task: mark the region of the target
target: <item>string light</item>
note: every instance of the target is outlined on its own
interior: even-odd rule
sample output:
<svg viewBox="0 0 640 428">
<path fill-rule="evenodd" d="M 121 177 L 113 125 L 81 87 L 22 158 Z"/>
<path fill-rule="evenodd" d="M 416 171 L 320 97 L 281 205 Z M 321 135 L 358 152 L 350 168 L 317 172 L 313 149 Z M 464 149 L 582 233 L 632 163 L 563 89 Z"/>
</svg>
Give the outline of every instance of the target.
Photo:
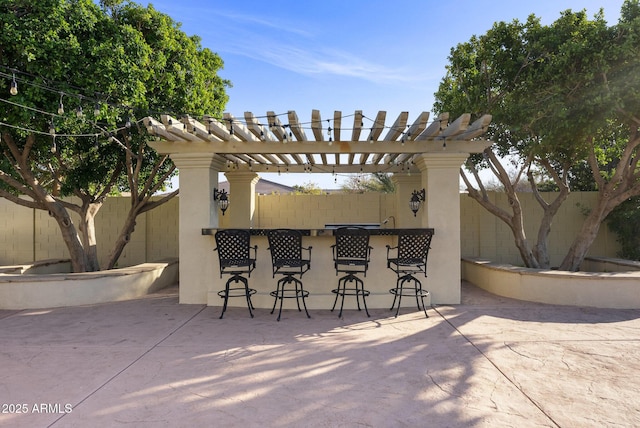
<svg viewBox="0 0 640 428">
<path fill-rule="evenodd" d="M 79 94 L 68 93 L 60 90 L 22 79 L 16 79 L 16 73 L 21 73 L 19 72 L 8 74 L 0 72 L 0 76 L 9 79 L 17 95 L 17 81 L 14 86 L 14 81 L 21 80 L 21 83 L 38 87 L 42 89 L 60 94 L 59 109 L 59 114 L 61 117 L 64 113 L 63 97 L 76 97 L 81 102 L 90 102 L 93 106 L 93 113 L 96 118 L 100 115 L 103 106 L 125 109 L 130 109 L 130 107 L 121 105 L 113 104 L 95 99 Z M 260 139 L 264 140 L 268 137 L 264 134 L 277 128 L 282 128 L 283 143 L 286 143 L 294 138 L 293 133 L 286 128 L 291 129 L 292 124 L 280 124 L 272 118 L 288 115 L 288 113 L 280 113 L 278 114 L 263 116 L 254 116 L 251 123 L 237 120 L 238 123 L 243 123 L 260 126 Z M 80 134 L 67 134 L 57 133 L 53 121 L 50 124 L 49 135 L 60 137 L 94 137 L 94 146 L 97 150 L 99 146 L 98 138 L 103 135 L 110 135 L 109 141 L 122 144 L 113 137 L 112 133 L 116 133 L 120 131 L 124 128 L 120 128 L 108 132 L 104 129 L 102 133 Z M 358 112 L 340 117 L 345 118 L 356 116 L 360 121 L 360 128 L 364 127 L 365 120 L 375 124 L 375 121 L 358 111 Z M 10 103 L 22 108 L 28 109 L 49 115 L 53 118 L 55 114 L 36 109 L 32 107 L 22 105 L 0 98 L 0 101 Z M 306 172 L 310 172 L 316 169 L 320 172 L 330 172 L 322 170 L 322 165 L 317 166 L 310 163 L 305 163 L 304 167 Z M 294 123 L 298 129 L 313 129 L 313 127 L 305 126 L 311 124 L 315 127 L 318 121 Z M 333 143 L 332 132 L 335 130 L 331 127 L 330 119 L 327 119 L 328 127 L 326 130 L 329 136 L 329 145 Z M 43 132 L 22 128 L 5 123 L 0 122 L 0 126 L 6 126 L 24 130 L 24 131 L 44 134 Z M 82 106 L 81 104 L 75 110 L 77 118 L 84 117 Z M 385 168 L 383 164 L 379 172 L 390 171 L 398 167 L 396 165 L 390 165 Z M 235 135 L 234 120 L 229 120 L 230 135 Z M 402 133 L 403 136 L 401 142 L 404 144 L 407 138 L 411 139 L 411 132 Z M 127 128 L 131 126 L 131 119 L 127 116 L 125 122 L 125 128 Z M 270 118 L 267 122 L 268 128 L 260 122 L 260 119 Z M 229 162 L 228 167 L 239 168 L 238 163 Z M 369 140 L 372 145 L 375 141 L 373 135 L 370 135 Z M 383 125 L 382 128 L 391 129 L 395 129 L 396 127 Z M 337 181 L 337 175 L 334 167 L 333 171 L 334 177 L 334 181 Z M 443 141 L 443 151 L 446 146 L 446 141 Z M 290 171 L 285 161 L 286 172 Z M 341 128 L 343 130 L 353 130 L 353 128 Z M 265 164 L 262 168 L 269 168 L 269 165 Z M 154 114 L 149 111 L 145 116 Z M 249 163 L 249 168 L 253 168 L 253 164 Z M 407 170 L 410 174 L 410 169 L 407 165 Z M 0 66 L 0 70 L 7 67 Z M 211 134 L 210 128 L 208 128 L 209 134 Z M 52 144 L 55 145 L 55 138 Z M 187 127 L 184 123 L 182 127 Z M 166 111 L 162 114 L 168 114 Z M 210 124 L 215 121 L 211 120 Z M 171 125 L 171 118 L 169 122 Z M 278 170 L 280 173 L 280 166 Z"/>
<path fill-rule="evenodd" d="M 17 95 L 18 91 L 17 83 L 16 81 L 15 74 L 12 75 L 12 80 L 10 86 L 10 94 L 14 96 Z"/>
<path fill-rule="evenodd" d="M 59 113 L 60 115 L 64 114 L 64 106 L 62 98 L 65 96 L 70 97 L 78 97 L 81 101 L 85 99 L 94 103 L 94 116 L 99 116 L 101 112 L 100 104 L 105 104 L 112 107 L 126 109 L 130 108 L 129 106 L 109 103 L 83 95 L 74 94 L 62 91 L 56 88 L 34 82 L 29 82 L 22 79 L 22 81 L 29 85 L 60 94 Z M 0 71 L 0 77 L 6 77 L 11 79 L 11 88 L 13 89 L 15 84 L 15 90 L 17 95 L 17 82 L 16 73 L 34 77 L 27 73 L 24 73 L 14 69 L 9 69 L 5 66 L 0 65 L 0 69 L 8 70 L 11 74 L 4 73 Z M 364 120 L 374 123 L 375 121 L 359 112 L 342 116 L 344 118 L 359 116 L 360 120 L 360 127 L 364 127 Z M 279 113 L 272 115 L 254 116 L 254 119 L 258 119 L 257 126 L 264 126 L 260 123 L 260 119 L 264 119 L 278 117 L 287 116 L 288 112 L 284 113 Z M 311 121 L 307 122 L 302 122 L 298 124 L 303 129 L 313 129 L 309 125 L 314 124 L 319 121 Z M 149 110 L 146 115 L 168 114 L 171 112 L 163 111 L 153 111 Z M 275 122 L 269 120 L 267 125 L 271 128 L 278 126 Z M 279 126 L 283 127 L 283 132 L 286 136 L 286 128 L 291 126 L 287 124 Z M 391 126 L 383 126 L 384 129 L 394 129 L 397 127 Z M 354 129 L 352 128 L 340 128 L 346 131 Z M 236 119 L 240 123 L 250 124 L 248 122 L 244 122 Z M 289 138 L 293 137 L 292 133 L 288 132 Z M 84 89 L 71 87 L 80 91 Z M 265 132 L 261 130 L 261 137 Z M 67 81 L 63 84 L 69 86 Z M 325 119 L 329 123 L 331 119 Z"/>
<path fill-rule="evenodd" d="M 63 93 L 61 91 L 60 95 L 60 99 L 59 104 L 57 111 L 57 112 L 59 115 L 63 115 L 64 113 L 63 97 Z"/>
</svg>

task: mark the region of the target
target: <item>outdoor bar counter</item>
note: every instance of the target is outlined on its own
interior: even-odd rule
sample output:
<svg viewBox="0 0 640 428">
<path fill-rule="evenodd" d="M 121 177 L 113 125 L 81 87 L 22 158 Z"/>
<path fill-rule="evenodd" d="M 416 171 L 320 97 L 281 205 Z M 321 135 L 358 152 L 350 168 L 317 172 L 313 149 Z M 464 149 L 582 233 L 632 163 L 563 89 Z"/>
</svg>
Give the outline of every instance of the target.
<svg viewBox="0 0 640 428">
<path fill-rule="evenodd" d="M 364 288 L 371 292 L 367 299 L 368 308 L 390 308 L 394 297 L 388 290 L 395 286 L 397 278 L 395 273 L 387 268 L 387 246 L 396 247 L 398 233 L 407 229 L 389 228 L 381 228 L 376 224 L 327 224 L 325 228 L 309 229 L 298 229 L 303 235 L 303 247 L 311 247 L 311 269 L 302 276 L 304 287 L 310 294 L 307 300 L 307 307 L 311 310 L 325 309 L 330 310 L 333 305 L 335 297 L 331 290 L 336 288 L 339 278 L 335 271 L 331 246 L 335 244 L 334 231 L 341 226 L 357 226 L 366 228 L 370 231 L 371 260 L 366 277 L 359 275 L 364 282 Z M 251 234 L 251 246 L 258 245 L 256 267 L 249 279 L 249 286 L 258 291 L 251 299 L 256 308 L 272 308 L 274 300 L 268 293 L 276 289 L 276 283 L 280 276 L 272 277 L 271 257 L 268 247 L 267 232 L 273 229 L 248 229 Z M 222 306 L 222 300 L 217 293 L 223 289 L 228 277 L 216 275 L 211 281 L 208 292 L 208 306 Z M 206 235 L 211 241 L 210 261 L 214 264 L 214 272 L 219 273 L 218 254 L 212 250 L 216 247 L 214 236 L 218 229 L 214 228 L 202 229 L 202 235 Z M 346 296 L 343 309 L 357 309 L 355 296 Z M 402 299 L 402 308 L 413 308 L 417 310 L 415 298 L 406 297 Z M 239 307 L 246 307 L 245 298 L 230 298 L 228 306 Z M 422 275 L 417 275 L 425 290 L 429 290 L 429 278 Z M 284 309 L 297 309 L 295 299 L 289 299 L 284 304 Z M 431 251 L 437 251 L 437 241 L 434 233 Z M 424 298 L 427 306 L 431 304 L 429 298 Z M 336 316 L 339 309 L 339 302 L 336 311 Z M 430 267 L 427 263 L 427 273 Z M 366 317 L 363 309 L 362 314 Z"/>
</svg>

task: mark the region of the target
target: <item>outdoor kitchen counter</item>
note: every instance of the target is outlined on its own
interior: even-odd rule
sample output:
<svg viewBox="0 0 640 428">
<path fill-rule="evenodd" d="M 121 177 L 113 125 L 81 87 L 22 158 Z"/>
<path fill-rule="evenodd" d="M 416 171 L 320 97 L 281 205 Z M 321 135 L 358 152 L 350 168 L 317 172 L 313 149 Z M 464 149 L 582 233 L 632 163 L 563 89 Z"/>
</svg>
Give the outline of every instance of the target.
<svg viewBox="0 0 640 428">
<path fill-rule="evenodd" d="M 394 228 L 380 228 L 373 225 L 355 225 L 343 224 L 339 225 L 322 228 L 304 229 L 293 229 L 295 230 L 299 230 L 303 236 L 334 236 L 334 232 L 338 227 L 347 226 L 352 226 L 363 227 L 369 230 L 371 236 L 381 235 L 384 236 L 397 236 L 402 230 L 410 230 L 412 229 Z M 243 230 L 248 230 L 252 236 L 266 236 L 269 230 L 277 229 L 275 228 L 252 228 Z M 220 229 L 214 228 L 202 228 L 202 235 L 215 235 L 216 230 L 223 230 L 221 227 Z"/>
<path fill-rule="evenodd" d="M 335 242 L 334 232 L 337 227 L 327 225 L 330 227 L 311 229 L 299 229 L 303 235 L 303 247 L 312 247 L 311 256 L 311 269 L 302 276 L 305 289 L 311 293 L 306 302 L 309 309 L 331 310 L 335 297 L 331 290 L 336 288 L 339 278 L 335 272 L 331 247 Z M 393 300 L 389 290 L 395 286 L 397 278 L 394 272 L 387 268 L 387 245 L 393 247 L 397 246 L 397 235 L 405 229 L 397 228 L 383 228 L 371 227 L 370 232 L 371 260 L 366 277 L 362 276 L 365 288 L 371 293 L 367 300 L 368 308 L 390 308 Z M 266 234 L 270 229 L 249 229 L 252 235 L 251 246 L 258 245 L 256 268 L 249 279 L 249 285 L 258 291 L 252 298 L 255 307 L 270 309 L 273 305 L 273 299 L 268 292 L 275 290 L 278 277 L 273 278 L 270 253 Z M 208 306 L 222 306 L 222 300 L 216 293 L 224 288 L 227 277 L 220 278 L 217 253 L 212 251 L 209 259 L 214 265 L 215 276 L 211 281 L 208 292 Z M 211 240 L 211 250 L 215 248 L 214 236 L 217 228 L 202 229 L 202 235 Z M 355 296 L 348 296 L 345 300 L 345 309 L 357 309 Z M 229 306 L 246 307 L 246 301 L 241 298 L 233 298 L 229 300 Z M 402 301 L 402 307 L 412 307 L 417 311 L 415 298 L 407 298 Z M 425 289 L 429 290 L 429 278 L 418 276 Z M 295 302 L 285 302 L 284 308 L 296 308 Z M 431 251 L 437 251 L 437 240 L 434 235 Z M 430 305 L 429 299 L 425 299 L 425 304 Z M 366 318 L 363 310 L 362 314 Z"/>
</svg>

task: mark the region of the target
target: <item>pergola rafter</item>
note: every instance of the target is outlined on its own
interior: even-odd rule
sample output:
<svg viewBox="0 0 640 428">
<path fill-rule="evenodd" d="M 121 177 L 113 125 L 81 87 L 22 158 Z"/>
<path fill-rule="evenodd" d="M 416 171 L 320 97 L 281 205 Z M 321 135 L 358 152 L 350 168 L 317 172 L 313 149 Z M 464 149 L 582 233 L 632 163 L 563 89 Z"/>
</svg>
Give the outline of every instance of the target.
<svg viewBox="0 0 640 428">
<path fill-rule="evenodd" d="M 265 116 L 257 117 L 251 112 L 244 112 L 244 119 L 237 118 L 229 113 L 225 113 L 222 118 L 206 116 L 200 121 L 186 115 L 180 119 L 163 114 L 160 121 L 150 117 L 143 119 L 148 131 L 160 139 L 152 144 L 161 153 L 175 153 L 175 144 L 181 144 L 180 152 L 213 153 L 231 169 L 261 172 L 322 172 L 333 173 L 414 172 L 418 171 L 413 160 L 421 154 L 446 151 L 472 153 L 481 152 L 489 143 L 482 138 L 491 121 L 491 115 L 485 115 L 471 123 L 471 114 L 464 114 L 449 123 L 449 113 L 442 113 L 429 125 L 429 112 L 423 112 L 409 125 L 409 112 L 401 112 L 391 126 L 385 126 L 386 111 L 379 111 L 373 120 L 365 117 L 359 109 L 349 116 L 343 116 L 341 111 L 335 111 L 331 119 L 322 120 L 319 110 L 312 110 L 310 122 L 302 122 L 294 110 L 281 115 L 269 110 Z M 353 116 L 353 125 L 350 129 L 343 128 L 344 119 Z M 349 132 L 351 140 L 342 140 Z M 365 126 L 364 120 L 370 120 L 370 126 Z M 288 123 L 283 123 L 280 117 L 285 117 Z"/>
</svg>

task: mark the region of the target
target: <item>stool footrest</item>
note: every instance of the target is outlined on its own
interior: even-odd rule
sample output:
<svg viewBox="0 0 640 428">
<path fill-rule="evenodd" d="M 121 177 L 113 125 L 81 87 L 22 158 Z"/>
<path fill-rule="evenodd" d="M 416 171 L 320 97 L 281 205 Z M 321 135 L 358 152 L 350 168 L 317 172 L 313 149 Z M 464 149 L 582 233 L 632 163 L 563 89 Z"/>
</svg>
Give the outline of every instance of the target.
<svg viewBox="0 0 640 428">
<path fill-rule="evenodd" d="M 229 297 L 245 297 L 246 295 L 246 291 L 244 287 L 233 287 L 235 288 L 230 288 L 228 289 L 228 293 L 227 295 L 227 290 L 222 290 L 216 293 L 222 298 Z M 249 288 L 248 293 L 249 291 L 249 295 L 253 295 L 257 293 L 256 289 Z"/>
<path fill-rule="evenodd" d="M 428 316 L 424 301 L 424 297 L 430 296 L 429 291 L 423 289 L 420 281 L 416 277 L 409 273 L 407 273 L 397 279 L 396 287 L 390 289 L 389 292 L 394 295 L 393 303 L 390 309 L 391 311 L 395 306 L 397 300 L 397 307 L 395 317 L 398 316 L 401 304 L 401 300 L 403 296 L 411 296 L 415 297 L 418 310 L 420 310 L 420 303 L 427 319 Z M 409 284 L 413 283 L 413 285 Z"/>
<path fill-rule="evenodd" d="M 270 296 L 274 297 L 274 304 L 271 313 L 275 311 L 277 301 L 280 300 L 279 311 L 277 321 L 280 321 L 282 311 L 283 301 L 285 299 L 291 299 L 295 297 L 299 312 L 301 311 L 300 300 L 302 301 L 305 312 L 308 318 L 311 318 L 306 307 L 306 299 L 309 295 L 308 291 L 304 290 L 302 281 L 294 277 L 293 274 L 286 274 L 285 276 L 277 281 L 277 286 L 276 290 L 269 292 Z M 286 288 L 286 284 L 293 284 L 293 288 Z"/>
<path fill-rule="evenodd" d="M 407 295 L 416 296 L 416 294 L 420 297 L 425 297 L 429 296 L 429 292 L 425 290 L 420 289 L 408 288 L 393 288 L 388 291 L 392 294 L 396 295 L 409 296 Z"/>
<path fill-rule="evenodd" d="M 370 317 L 366 303 L 366 296 L 370 296 L 370 291 L 364 289 L 364 284 L 362 279 L 358 277 L 353 273 L 349 273 L 338 280 L 338 288 L 331 290 L 332 293 L 336 294 L 333 306 L 331 310 L 332 312 L 335 308 L 338 300 L 338 296 L 342 296 L 340 311 L 338 316 L 341 318 L 344 304 L 344 297 L 347 295 L 356 296 L 357 308 L 361 311 L 360 302 L 360 296 L 362 296 L 363 303 L 367 316 Z M 353 282 L 356 284 L 352 287 L 346 287 L 347 282 Z"/>
<path fill-rule="evenodd" d="M 216 293 L 224 300 L 222 312 L 219 318 L 222 319 L 227 308 L 228 299 L 232 297 L 246 297 L 248 309 L 251 317 L 254 317 L 252 310 L 254 308 L 251 300 L 251 296 L 257 293 L 256 289 L 249 288 L 248 283 L 248 279 L 239 274 L 233 274 L 233 276 L 228 279 L 225 285 L 225 289 Z M 245 286 L 231 286 L 231 282 L 235 283 L 241 282 Z"/>
<path fill-rule="evenodd" d="M 309 296 L 309 292 L 305 290 L 283 290 L 279 291 L 272 291 L 268 294 L 273 297 L 278 298 L 292 298 L 307 297 Z"/>
</svg>

